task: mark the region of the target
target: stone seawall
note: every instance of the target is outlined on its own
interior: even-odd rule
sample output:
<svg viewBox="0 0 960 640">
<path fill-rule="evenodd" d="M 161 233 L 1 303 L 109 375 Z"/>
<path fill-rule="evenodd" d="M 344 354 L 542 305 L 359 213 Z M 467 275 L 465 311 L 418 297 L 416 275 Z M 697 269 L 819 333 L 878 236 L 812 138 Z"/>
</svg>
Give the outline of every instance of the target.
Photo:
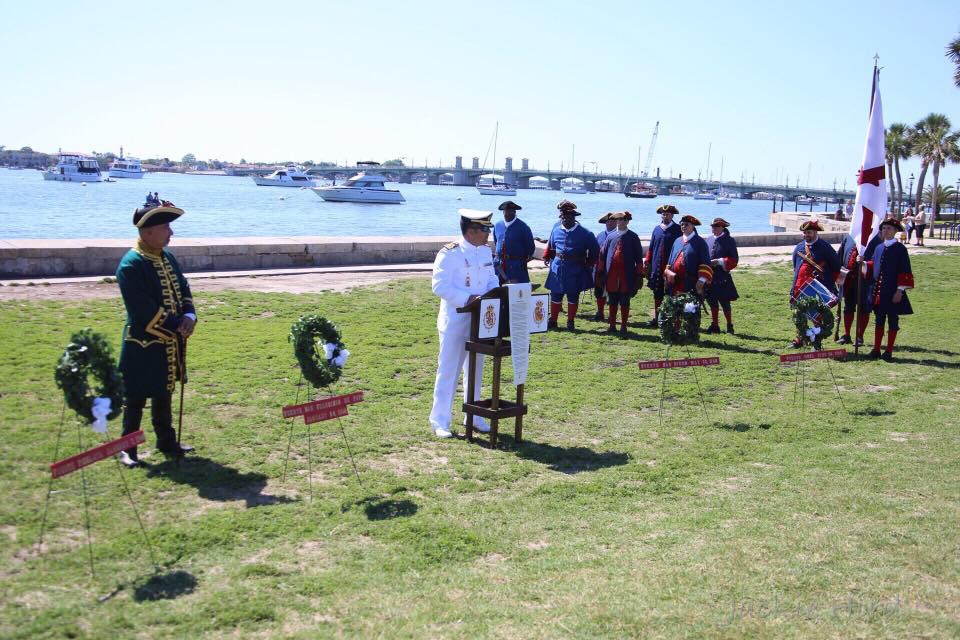
<svg viewBox="0 0 960 640">
<path fill-rule="evenodd" d="M 300 268 L 418 263 L 431 263 L 443 244 L 460 239 L 455 237 L 280 237 L 182 238 L 174 237 L 170 248 L 186 272 Z M 66 240 L 10 239 L 0 241 L 0 278 L 27 278 L 113 275 L 122 256 L 133 243 L 133 239 L 72 239 Z M 741 247 L 781 247 L 794 245 L 802 239 L 799 232 L 734 235 Z M 843 233 L 823 233 L 822 237 L 833 244 L 838 243 Z M 538 245 L 538 257 L 542 251 L 542 245 Z M 642 237 L 645 246 L 649 238 Z"/>
</svg>

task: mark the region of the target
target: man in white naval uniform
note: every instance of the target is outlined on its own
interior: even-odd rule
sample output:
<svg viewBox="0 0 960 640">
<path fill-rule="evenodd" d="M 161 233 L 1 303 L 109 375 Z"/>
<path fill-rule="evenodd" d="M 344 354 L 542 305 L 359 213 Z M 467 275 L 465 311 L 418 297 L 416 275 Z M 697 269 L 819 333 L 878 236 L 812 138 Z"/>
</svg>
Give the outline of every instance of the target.
<svg viewBox="0 0 960 640">
<path fill-rule="evenodd" d="M 493 264 L 493 254 L 487 243 L 492 226 L 492 212 L 460 209 L 460 223 L 463 241 L 444 246 L 436 257 L 433 268 L 432 289 L 441 299 L 437 325 L 439 333 L 439 354 L 432 409 L 429 420 L 434 433 L 439 439 L 452 437 L 452 406 L 459 376 L 463 373 L 464 398 L 467 398 L 467 365 L 465 345 L 469 338 L 470 313 L 457 313 L 457 308 L 462 307 L 475 298 L 500 285 Z M 475 387 L 474 398 L 479 398 L 483 367 L 483 356 L 478 354 L 476 358 Z M 490 427 L 482 417 L 474 416 L 474 428 L 481 432 L 488 432 Z"/>
</svg>

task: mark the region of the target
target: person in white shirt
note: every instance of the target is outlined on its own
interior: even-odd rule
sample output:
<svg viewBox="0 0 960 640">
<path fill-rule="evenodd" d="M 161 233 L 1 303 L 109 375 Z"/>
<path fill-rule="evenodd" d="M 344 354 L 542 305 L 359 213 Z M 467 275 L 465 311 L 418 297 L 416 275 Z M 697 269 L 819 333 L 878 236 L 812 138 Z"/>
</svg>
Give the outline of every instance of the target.
<svg viewBox="0 0 960 640">
<path fill-rule="evenodd" d="M 439 335 L 439 352 L 432 407 L 429 419 L 434 434 L 440 438 L 452 438 L 452 406 L 458 381 L 462 371 L 465 401 L 467 397 L 467 353 L 465 348 L 470 332 L 470 313 L 457 313 L 457 309 L 500 285 L 494 266 L 492 252 L 487 243 L 492 227 L 492 212 L 459 209 L 462 241 L 450 243 L 443 247 L 433 263 L 432 291 L 441 298 L 437 324 Z M 474 398 L 479 399 L 484 357 L 478 354 L 476 358 Z M 475 415 L 473 428 L 486 434 L 490 428 L 484 419 Z"/>
</svg>

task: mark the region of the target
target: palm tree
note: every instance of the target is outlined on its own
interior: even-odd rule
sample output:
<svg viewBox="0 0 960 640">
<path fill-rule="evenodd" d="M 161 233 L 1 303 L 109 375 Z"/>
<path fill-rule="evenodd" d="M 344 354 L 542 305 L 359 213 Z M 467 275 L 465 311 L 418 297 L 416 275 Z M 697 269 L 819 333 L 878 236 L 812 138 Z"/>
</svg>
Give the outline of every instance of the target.
<svg viewBox="0 0 960 640">
<path fill-rule="evenodd" d="M 910 148 L 909 141 L 912 131 L 908 126 L 902 123 L 894 123 L 889 126 L 885 136 L 885 151 L 888 170 L 891 180 L 890 184 L 893 185 L 892 179 L 895 174 L 896 182 L 896 198 L 893 197 L 893 189 L 891 189 L 891 200 L 897 202 L 896 209 L 899 213 L 903 198 L 903 188 L 899 160 L 910 158 Z"/>
<path fill-rule="evenodd" d="M 911 152 L 921 157 L 921 170 L 918 184 L 916 206 L 920 206 L 924 180 L 927 169 L 933 167 L 933 192 L 937 192 L 939 185 L 939 170 L 948 162 L 960 162 L 960 131 L 950 132 L 951 124 L 948 117 L 942 114 L 932 113 L 916 124 L 914 128 L 915 132 L 911 139 Z M 933 215 L 933 221 L 937 220 L 938 210 L 934 202 Z M 933 237 L 934 224 L 931 224 L 929 237 Z"/>
<path fill-rule="evenodd" d="M 946 56 L 956 67 L 954 75 L 955 86 L 960 87 L 960 37 L 957 37 L 949 43 L 946 49 Z"/>
<path fill-rule="evenodd" d="M 957 193 L 956 189 L 952 186 L 946 186 L 940 185 L 936 191 L 936 204 L 938 209 L 948 206 L 956 201 Z M 924 192 L 923 198 L 927 202 L 929 206 L 933 207 L 933 187 L 928 187 Z"/>
</svg>

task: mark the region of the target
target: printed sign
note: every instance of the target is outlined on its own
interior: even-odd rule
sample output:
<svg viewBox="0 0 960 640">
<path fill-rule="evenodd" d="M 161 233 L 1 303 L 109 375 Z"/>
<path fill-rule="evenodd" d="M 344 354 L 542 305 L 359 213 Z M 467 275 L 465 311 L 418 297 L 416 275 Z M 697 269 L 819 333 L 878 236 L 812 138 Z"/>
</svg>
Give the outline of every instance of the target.
<svg viewBox="0 0 960 640">
<path fill-rule="evenodd" d="M 549 295 L 545 294 L 537 294 L 530 297 L 530 315 L 529 332 L 534 333 L 547 332 L 549 301 Z"/>
<path fill-rule="evenodd" d="M 710 366 L 719 364 L 719 357 L 709 357 L 705 358 L 693 358 L 670 360 L 648 361 L 642 361 L 638 362 L 640 370 L 689 367 L 696 366 Z"/>
<path fill-rule="evenodd" d="M 530 283 L 516 283 L 507 285 L 510 332 L 512 348 L 511 353 L 511 358 L 513 370 L 513 385 L 524 384 L 527 377 L 529 361 L 529 345 L 530 337 L 529 326 L 531 295 L 532 287 Z"/>
<path fill-rule="evenodd" d="M 347 405 L 339 405 L 339 406 L 303 414 L 304 416 L 304 423 L 309 424 L 323 421 L 348 415 L 348 409 Z"/>
<path fill-rule="evenodd" d="M 487 338 L 494 338 L 499 335 L 500 303 L 500 299 L 489 299 L 485 300 L 481 300 L 479 329 L 478 338 L 482 339 Z"/>
<path fill-rule="evenodd" d="M 848 353 L 846 349 L 835 349 L 831 350 L 824 350 L 801 353 L 785 354 L 779 356 L 780 362 L 784 363 L 816 359 L 833 358 L 845 358 Z"/>
<path fill-rule="evenodd" d="M 51 464 L 51 471 L 53 479 L 61 477 L 115 455 L 121 451 L 134 447 L 145 442 L 144 434 L 141 429 L 120 438 L 110 441 L 71 457 Z"/>
</svg>

